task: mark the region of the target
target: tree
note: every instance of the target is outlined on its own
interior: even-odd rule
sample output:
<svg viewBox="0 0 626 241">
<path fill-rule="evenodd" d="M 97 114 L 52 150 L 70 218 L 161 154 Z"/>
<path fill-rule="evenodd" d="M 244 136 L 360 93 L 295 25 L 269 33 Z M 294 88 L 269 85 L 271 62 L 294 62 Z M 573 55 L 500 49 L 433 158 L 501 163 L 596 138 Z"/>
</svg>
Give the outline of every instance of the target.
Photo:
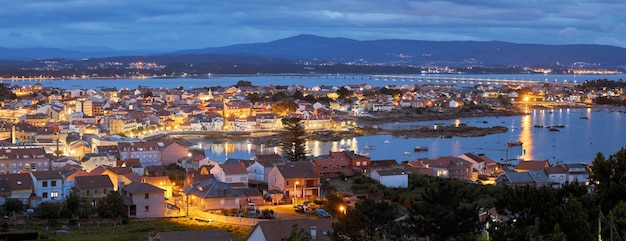
<svg viewBox="0 0 626 241">
<path fill-rule="evenodd" d="M 621 200 L 626 200 L 626 149 L 622 148 L 621 149 L 607 158 L 606 159 L 602 153 L 598 153 L 592 164 L 593 165 L 592 174 L 590 178 L 593 183 L 595 183 L 595 189 L 598 196 L 598 200 L 604 212 L 607 212 L 613 208 Z"/>
<path fill-rule="evenodd" d="M 342 87 L 335 92 L 338 94 L 339 98 L 344 99 L 348 98 L 353 95 L 353 92 L 348 89 L 344 87 Z"/>
<path fill-rule="evenodd" d="M 342 215 L 338 217 L 337 221 L 332 223 L 334 232 L 331 237 L 332 240 L 344 240 L 348 239 L 353 240 L 379 240 L 383 237 L 395 236 L 402 235 L 395 232 L 398 231 L 394 228 L 397 211 L 395 206 L 385 201 L 375 201 L 370 199 L 366 199 L 356 203 L 355 207 L 349 211 L 347 215 Z"/>
<path fill-rule="evenodd" d="M 122 197 L 119 192 L 109 192 L 106 196 L 100 199 L 97 205 L 97 212 L 99 217 L 101 218 L 122 219 L 122 222 L 126 222 L 128 219 L 127 207 L 125 205 Z"/>
<path fill-rule="evenodd" d="M 282 100 L 282 101 L 274 103 L 272 106 L 272 112 L 277 114 L 281 116 L 284 116 L 295 111 L 298 107 L 298 106 L 294 101 L 288 100 Z"/>
<path fill-rule="evenodd" d="M 12 198 L 10 198 L 6 200 L 5 205 L 5 211 L 8 213 L 16 213 L 22 210 L 22 201 L 18 200 L 20 199 Z"/>
<path fill-rule="evenodd" d="M 42 218 L 47 219 L 55 219 L 59 217 L 59 214 L 61 207 L 59 204 L 48 202 L 43 202 L 35 209 L 35 213 Z"/>
<path fill-rule="evenodd" d="M 252 86 L 252 83 L 249 81 L 243 80 L 239 80 L 235 85 L 234 87 L 241 88 L 239 87 Z"/>
<path fill-rule="evenodd" d="M 74 215 L 78 213 L 80 206 L 80 200 L 77 194 L 73 192 L 71 192 L 65 201 L 65 207 L 71 215 Z"/>
<path fill-rule="evenodd" d="M 295 222 L 292 226 L 289 236 L 283 238 L 282 240 L 285 241 L 309 241 L 310 239 L 310 237 L 308 233 L 303 229 L 302 228 L 298 229 L 298 224 L 296 223 Z"/>
<path fill-rule="evenodd" d="M 282 133 L 281 138 L 281 144 L 283 155 L 288 160 L 293 161 L 297 161 L 306 160 L 307 156 L 305 147 L 308 134 L 301 119 L 296 117 L 290 118 L 282 118 L 282 124 L 286 131 Z"/>
</svg>

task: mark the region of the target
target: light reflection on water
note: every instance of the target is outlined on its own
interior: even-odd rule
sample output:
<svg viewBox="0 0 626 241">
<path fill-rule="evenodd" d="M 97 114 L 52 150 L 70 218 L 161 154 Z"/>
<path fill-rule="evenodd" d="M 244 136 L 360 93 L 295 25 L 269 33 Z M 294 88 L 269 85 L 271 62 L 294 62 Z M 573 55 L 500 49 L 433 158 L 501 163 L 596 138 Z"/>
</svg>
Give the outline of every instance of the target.
<svg viewBox="0 0 626 241">
<path fill-rule="evenodd" d="M 436 124 L 455 125 L 465 123 L 471 126 L 484 127 L 499 125 L 509 127 L 509 132 L 479 137 L 427 138 L 413 138 L 395 137 L 388 135 L 365 136 L 330 142 L 312 141 L 307 142 L 307 149 L 312 156 L 324 155 L 331 151 L 340 151 L 345 148 L 358 153 L 366 153 L 374 160 L 394 159 L 399 162 L 405 160 L 410 161 L 419 158 L 432 158 L 449 155 L 456 156 L 469 152 L 477 154 L 482 153 L 497 161 L 515 158 L 521 158 L 527 160 L 548 160 L 552 163 L 559 161 L 570 163 L 586 162 L 591 163 L 598 152 L 602 152 L 606 156 L 613 154 L 626 145 L 626 110 L 622 108 L 618 109 L 582 109 L 535 110 L 523 116 L 466 118 L 444 121 L 430 121 L 415 123 L 392 123 L 388 125 L 432 126 Z M 257 146 L 247 143 L 245 139 L 224 143 L 213 143 L 209 140 L 205 140 L 202 145 L 208 157 L 219 162 L 229 157 L 247 159 L 258 153 L 280 153 L 280 148 L 275 147 Z M 507 141 L 523 141 L 523 146 L 507 147 Z M 429 152 L 413 152 L 415 146 L 429 147 Z M 564 125 L 557 132 L 549 131 L 547 126 Z M 362 150 L 365 144 L 376 147 L 372 150 Z M 390 144 L 384 144 L 384 140 L 389 140 Z M 542 128 L 534 126 L 542 124 Z"/>
</svg>

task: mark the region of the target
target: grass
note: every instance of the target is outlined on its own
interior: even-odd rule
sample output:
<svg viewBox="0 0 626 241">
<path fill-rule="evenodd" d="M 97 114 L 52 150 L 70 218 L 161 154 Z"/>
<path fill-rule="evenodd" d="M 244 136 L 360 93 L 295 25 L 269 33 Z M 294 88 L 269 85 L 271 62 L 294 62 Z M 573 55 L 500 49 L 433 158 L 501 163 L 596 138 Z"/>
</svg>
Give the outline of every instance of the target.
<svg viewBox="0 0 626 241">
<path fill-rule="evenodd" d="M 55 231 L 62 228 L 59 226 L 51 226 L 48 233 L 45 232 L 45 225 L 27 225 L 11 226 L 9 231 L 38 231 L 41 239 L 64 241 L 141 241 L 148 240 L 149 235 L 161 232 L 181 231 L 202 230 L 227 230 L 235 240 L 244 240 L 252 229 L 248 227 L 242 227 L 218 223 L 207 223 L 181 218 L 177 219 L 166 219 L 145 221 L 141 220 L 134 220 L 125 225 L 118 225 L 114 226 L 110 224 L 92 225 L 82 225 L 81 230 L 76 226 L 69 226 L 67 234 L 56 234 Z"/>
</svg>

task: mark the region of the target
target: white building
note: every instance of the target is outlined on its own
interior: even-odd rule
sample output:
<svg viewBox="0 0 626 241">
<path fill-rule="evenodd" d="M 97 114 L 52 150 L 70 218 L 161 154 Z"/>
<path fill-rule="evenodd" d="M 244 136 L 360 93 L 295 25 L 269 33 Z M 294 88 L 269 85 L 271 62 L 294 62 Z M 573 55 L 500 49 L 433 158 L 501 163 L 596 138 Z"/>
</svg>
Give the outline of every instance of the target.
<svg viewBox="0 0 626 241">
<path fill-rule="evenodd" d="M 392 169 L 390 170 L 373 170 L 371 173 L 371 178 L 376 181 L 385 186 L 391 188 L 408 188 L 408 174 L 401 170 L 397 169 Z"/>
</svg>

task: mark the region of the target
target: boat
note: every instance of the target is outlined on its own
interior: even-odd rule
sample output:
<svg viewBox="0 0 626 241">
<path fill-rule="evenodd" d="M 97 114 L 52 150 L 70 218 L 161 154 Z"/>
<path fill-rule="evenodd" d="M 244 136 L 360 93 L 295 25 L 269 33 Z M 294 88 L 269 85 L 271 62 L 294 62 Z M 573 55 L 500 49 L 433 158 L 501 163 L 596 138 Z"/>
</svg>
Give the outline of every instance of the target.
<svg viewBox="0 0 626 241">
<path fill-rule="evenodd" d="M 409 152 L 404 152 L 404 155 L 411 155 L 411 153 Z"/>
<path fill-rule="evenodd" d="M 581 116 L 580 119 L 589 119 L 589 117 L 585 116 Z"/>
<path fill-rule="evenodd" d="M 343 149 L 350 149 L 350 145 L 346 144 L 344 144 L 340 146 L 342 150 Z"/>
<path fill-rule="evenodd" d="M 416 146 L 414 149 L 415 153 L 416 152 L 428 151 L 428 147 L 426 147 Z"/>
<path fill-rule="evenodd" d="M 541 125 L 534 125 L 535 128 L 542 128 L 545 126 Z"/>
<path fill-rule="evenodd" d="M 559 129 L 554 127 L 550 127 L 549 130 L 550 131 L 556 132 L 560 130 Z"/>
<path fill-rule="evenodd" d="M 363 146 L 363 150 L 374 150 L 375 148 L 375 146 L 371 145 L 371 146 L 366 143 L 364 147 Z"/>
<path fill-rule="evenodd" d="M 382 143 L 386 144 L 390 144 L 390 141 L 388 140 L 386 140 Z"/>
<path fill-rule="evenodd" d="M 514 141 L 508 141 L 507 144 L 509 147 L 516 146 L 522 146 L 523 144 L 523 142 L 521 141 L 512 142 Z"/>
</svg>

